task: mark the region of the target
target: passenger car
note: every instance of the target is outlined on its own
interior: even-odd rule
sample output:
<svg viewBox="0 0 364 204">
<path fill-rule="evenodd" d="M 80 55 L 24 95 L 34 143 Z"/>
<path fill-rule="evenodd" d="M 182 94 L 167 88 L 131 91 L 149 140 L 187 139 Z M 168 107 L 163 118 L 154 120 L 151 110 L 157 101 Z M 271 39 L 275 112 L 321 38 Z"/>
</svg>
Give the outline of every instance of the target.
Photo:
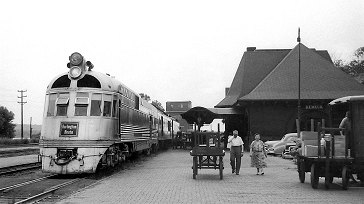
<svg viewBox="0 0 364 204">
<path fill-rule="evenodd" d="M 282 158 L 287 159 L 289 159 L 294 158 L 292 154 L 294 150 L 295 152 L 297 148 L 297 146 L 295 142 L 288 142 L 290 143 L 286 143 L 284 151 L 281 154 Z"/>
<path fill-rule="evenodd" d="M 297 133 L 287 133 L 289 134 L 285 134 L 280 141 L 273 143 L 273 145 L 269 147 L 268 145 L 267 148 L 267 153 L 270 154 L 278 155 L 282 154 L 282 153 L 285 149 L 286 148 L 286 144 L 289 143 L 295 142 L 298 138 Z"/>
</svg>

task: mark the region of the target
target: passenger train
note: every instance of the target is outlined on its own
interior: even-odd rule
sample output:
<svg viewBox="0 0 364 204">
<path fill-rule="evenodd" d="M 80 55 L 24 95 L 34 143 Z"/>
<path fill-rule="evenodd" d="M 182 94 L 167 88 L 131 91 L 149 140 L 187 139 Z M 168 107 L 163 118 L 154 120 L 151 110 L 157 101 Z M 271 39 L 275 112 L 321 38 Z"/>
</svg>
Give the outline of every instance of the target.
<svg viewBox="0 0 364 204">
<path fill-rule="evenodd" d="M 95 173 L 98 167 L 107 166 L 111 167 L 126 160 L 127 157 L 140 152 L 149 153 L 160 148 L 166 148 L 171 144 L 171 140 L 179 129 L 178 121 L 164 113 L 162 109 L 148 102 L 113 77 L 92 70 L 94 66 L 90 61 L 86 61 L 80 53 L 75 52 L 69 57 L 68 72 L 54 78 L 47 87 L 40 143 L 40 154 L 43 172 L 62 174 Z"/>
</svg>

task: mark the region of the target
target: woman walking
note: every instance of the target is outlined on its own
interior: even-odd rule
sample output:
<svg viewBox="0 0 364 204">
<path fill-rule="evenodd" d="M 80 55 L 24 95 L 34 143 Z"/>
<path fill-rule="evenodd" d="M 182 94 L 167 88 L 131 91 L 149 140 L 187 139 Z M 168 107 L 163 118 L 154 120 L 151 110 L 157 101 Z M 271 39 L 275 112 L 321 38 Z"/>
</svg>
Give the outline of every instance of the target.
<svg viewBox="0 0 364 204">
<path fill-rule="evenodd" d="M 265 150 L 263 141 L 260 140 L 260 134 L 256 133 L 255 136 L 255 140 L 251 143 L 250 148 L 251 163 L 251 167 L 253 167 L 257 168 L 257 175 L 264 175 L 263 168 L 266 168 L 267 166 L 265 159 L 267 156 L 266 150 Z"/>
</svg>

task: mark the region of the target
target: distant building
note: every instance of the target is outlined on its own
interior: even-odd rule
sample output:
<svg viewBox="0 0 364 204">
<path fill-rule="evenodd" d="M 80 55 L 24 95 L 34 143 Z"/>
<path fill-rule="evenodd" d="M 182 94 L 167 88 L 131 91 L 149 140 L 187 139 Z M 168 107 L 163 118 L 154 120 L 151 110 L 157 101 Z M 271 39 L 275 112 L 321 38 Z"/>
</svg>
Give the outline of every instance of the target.
<svg viewBox="0 0 364 204">
<path fill-rule="evenodd" d="M 230 117 L 225 120 L 225 127 L 226 131 L 231 131 L 237 128 L 243 137 L 250 136 L 257 132 L 262 134 L 263 138 L 280 138 L 285 134 L 291 132 L 296 132 L 296 120 L 298 116 L 298 77 L 299 53 L 300 55 L 300 74 L 301 120 L 300 124 L 301 130 L 310 130 L 312 122 L 315 125 L 325 119 L 328 126 L 328 115 L 329 111 L 327 105 L 332 100 L 344 96 L 364 94 L 364 86 L 335 66 L 326 50 L 318 50 L 308 48 L 302 44 L 290 49 L 264 49 L 260 50 L 253 47 L 249 47 L 243 56 L 230 87 L 224 99 L 214 107 L 221 108 L 232 108 L 239 109 L 243 114 L 238 116 Z M 344 109 L 342 114 L 336 116 L 335 121 L 332 121 L 335 126 L 344 116 Z"/>
<path fill-rule="evenodd" d="M 170 115 L 179 121 L 181 129 L 182 132 L 192 131 L 193 128 L 192 125 L 189 125 L 186 120 L 182 119 L 181 114 L 187 111 L 192 108 L 192 102 L 190 101 L 168 101 L 170 102 L 166 102 L 166 113 Z"/>
</svg>

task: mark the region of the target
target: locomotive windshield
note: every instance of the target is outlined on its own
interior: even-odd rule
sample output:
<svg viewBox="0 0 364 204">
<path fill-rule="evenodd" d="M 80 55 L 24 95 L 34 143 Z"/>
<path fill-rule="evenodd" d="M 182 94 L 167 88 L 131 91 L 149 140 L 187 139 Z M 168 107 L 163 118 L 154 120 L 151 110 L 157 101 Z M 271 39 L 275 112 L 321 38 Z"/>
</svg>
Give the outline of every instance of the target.
<svg viewBox="0 0 364 204">
<path fill-rule="evenodd" d="M 93 76 L 86 74 L 83 78 L 77 81 L 77 87 L 81 87 L 96 88 L 101 88 L 101 85 L 98 79 L 97 79 Z"/>
<path fill-rule="evenodd" d="M 71 81 L 68 77 L 68 75 L 64 75 L 60 77 L 53 83 L 52 88 L 62 88 L 69 87 L 71 82 Z"/>
</svg>

